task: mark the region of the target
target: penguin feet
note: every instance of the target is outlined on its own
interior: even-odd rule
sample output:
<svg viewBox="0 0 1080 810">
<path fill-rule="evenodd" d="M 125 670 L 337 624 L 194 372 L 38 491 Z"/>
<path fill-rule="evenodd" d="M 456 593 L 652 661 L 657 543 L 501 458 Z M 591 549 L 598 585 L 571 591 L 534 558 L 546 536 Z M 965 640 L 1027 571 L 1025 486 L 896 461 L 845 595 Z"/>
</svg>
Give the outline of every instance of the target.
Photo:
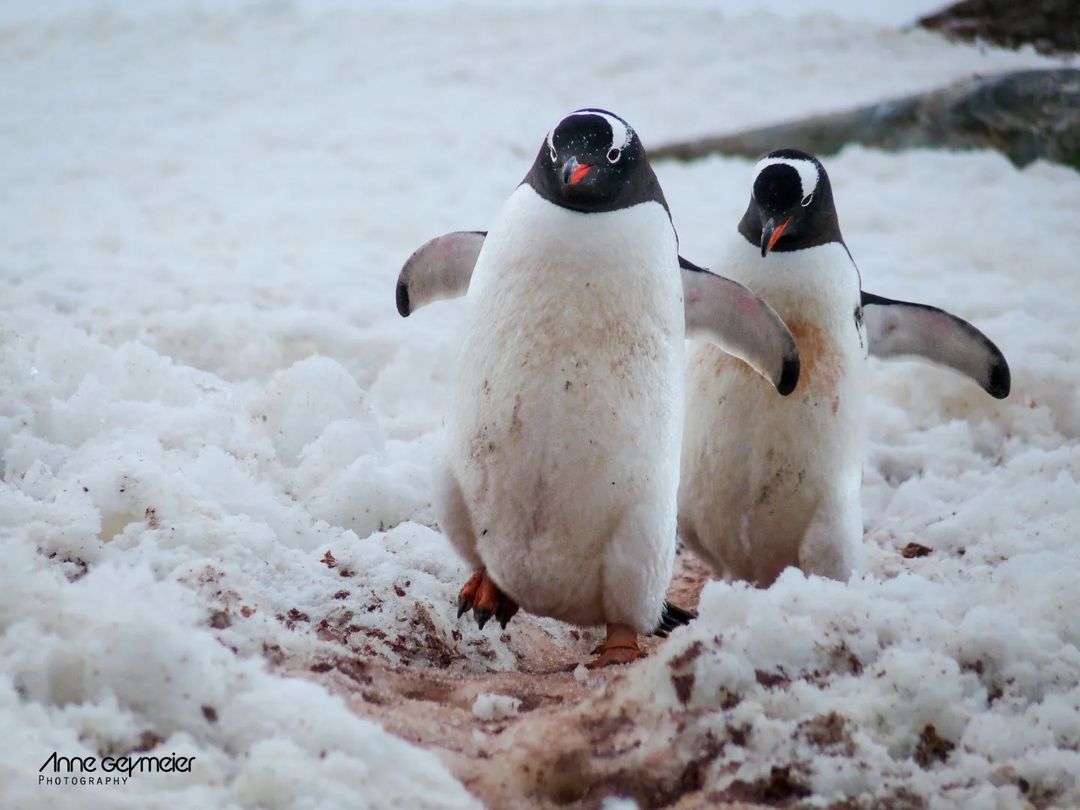
<svg viewBox="0 0 1080 810">
<path fill-rule="evenodd" d="M 668 601 L 664 601 L 662 609 L 661 618 L 659 624 L 652 634 L 657 637 L 666 638 L 670 632 L 679 626 L 686 625 L 699 615 L 694 611 L 681 608 Z"/>
<path fill-rule="evenodd" d="M 630 664 L 642 655 L 637 639 L 637 633 L 634 629 L 627 625 L 608 623 L 607 628 L 607 637 L 603 645 L 595 651 L 599 653 L 593 661 L 586 665 L 588 669 L 597 669 L 613 665 Z"/>
<path fill-rule="evenodd" d="M 501 591 L 491 578 L 487 576 L 485 568 L 480 568 L 469 579 L 459 593 L 457 604 L 459 619 L 466 611 L 471 610 L 479 628 L 483 629 L 488 620 L 494 617 L 503 629 L 519 609 L 518 605 Z"/>
</svg>

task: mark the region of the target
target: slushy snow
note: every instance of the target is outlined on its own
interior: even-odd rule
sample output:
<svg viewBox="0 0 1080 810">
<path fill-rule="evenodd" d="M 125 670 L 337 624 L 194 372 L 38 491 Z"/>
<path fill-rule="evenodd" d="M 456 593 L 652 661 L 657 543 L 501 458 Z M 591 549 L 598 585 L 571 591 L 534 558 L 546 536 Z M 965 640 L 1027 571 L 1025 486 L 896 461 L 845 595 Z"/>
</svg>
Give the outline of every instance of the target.
<svg viewBox="0 0 1080 810">
<path fill-rule="evenodd" d="M 436 529 L 430 485 L 462 317 L 461 301 L 435 305 L 403 322 L 394 311 L 393 282 L 405 256 L 433 234 L 489 225 L 557 119 L 578 106 L 606 106 L 632 122 L 645 143 L 758 125 L 925 89 L 968 75 L 1052 63 L 1033 54 L 955 46 L 925 32 L 890 30 L 888 14 L 777 16 L 742 2 L 737 16 L 697 7 L 574 7 L 541 4 L 522 10 L 432 3 L 411 10 L 326 3 L 74 4 L 66 14 L 7 9 L 0 16 L 0 271 L 5 285 L 0 324 L 0 805 L 4 807 L 479 807 L 438 758 L 356 716 L 311 675 L 334 657 L 474 672 L 512 670 L 518 662 L 500 635 L 457 621 L 453 600 L 468 571 Z M 1080 804 L 1080 542 L 1080 327 L 1077 322 L 1080 182 L 1073 171 L 1039 162 L 1021 171 L 993 152 L 883 154 L 852 147 L 827 161 L 844 234 L 870 292 L 943 306 L 979 325 L 1003 349 L 1014 371 L 1011 398 L 996 403 L 969 381 L 923 363 L 872 363 L 864 508 L 870 571 L 846 586 L 789 572 L 767 592 L 719 582 L 705 587 L 699 618 L 616 686 L 642 722 L 659 728 L 694 709 L 676 742 L 656 733 L 643 744 L 693 758 L 705 739 L 743 738 L 705 771 L 715 789 L 788 765 L 820 798 L 910 796 L 941 808 Z M 753 161 L 714 158 L 690 166 L 657 165 L 686 257 L 706 265 L 732 233 L 747 199 Z M 122 788 L 38 786 L 38 769 L 47 758 L 141 752 L 195 756 L 191 774 L 137 774 Z M 539 626 L 584 660 L 591 641 L 547 620 Z M 482 694 L 473 709 L 482 718 L 510 708 Z M 911 541 L 932 551 L 912 560 L 898 554 Z"/>
<path fill-rule="evenodd" d="M 521 699 L 512 696 L 489 693 L 480 693 L 476 698 L 473 704 L 472 711 L 477 718 L 487 721 L 492 720 L 501 720 L 517 715 L 521 707 Z"/>
</svg>

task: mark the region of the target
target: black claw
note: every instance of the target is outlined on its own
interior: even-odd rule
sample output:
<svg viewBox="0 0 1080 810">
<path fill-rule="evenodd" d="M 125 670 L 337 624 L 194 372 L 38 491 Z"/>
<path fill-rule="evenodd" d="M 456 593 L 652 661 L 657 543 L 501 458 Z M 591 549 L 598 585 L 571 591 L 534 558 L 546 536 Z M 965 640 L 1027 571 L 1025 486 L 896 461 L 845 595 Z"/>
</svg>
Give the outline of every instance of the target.
<svg viewBox="0 0 1080 810">
<path fill-rule="evenodd" d="M 506 615 L 503 611 L 499 610 L 496 614 L 496 618 L 502 630 L 505 630 L 509 622 L 511 617 Z"/>
<path fill-rule="evenodd" d="M 681 608 L 669 602 L 664 602 L 663 612 L 666 618 L 670 618 L 676 625 L 686 624 L 698 617 L 697 612 Z"/>
<path fill-rule="evenodd" d="M 663 605 L 659 626 L 653 631 L 653 635 L 663 638 L 679 626 L 684 625 L 697 618 L 696 612 L 681 608 L 669 602 L 665 601 Z"/>
<path fill-rule="evenodd" d="M 457 617 L 459 618 L 471 607 L 471 600 L 464 596 L 459 596 L 457 602 Z"/>
<path fill-rule="evenodd" d="M 503 599 L 496 610 L 495 617 L 503 630 L 505 630 L 508 623 L 513 618 L 514 612 L 509 604 Z"/>
<path fill-rule="evenodd" d="M 473 614 L 479 628 L 482 630 L 484 626 L 493 615 L 491 611 L 489 610 L 478 607 L 474 607 Z"/>
</svg>

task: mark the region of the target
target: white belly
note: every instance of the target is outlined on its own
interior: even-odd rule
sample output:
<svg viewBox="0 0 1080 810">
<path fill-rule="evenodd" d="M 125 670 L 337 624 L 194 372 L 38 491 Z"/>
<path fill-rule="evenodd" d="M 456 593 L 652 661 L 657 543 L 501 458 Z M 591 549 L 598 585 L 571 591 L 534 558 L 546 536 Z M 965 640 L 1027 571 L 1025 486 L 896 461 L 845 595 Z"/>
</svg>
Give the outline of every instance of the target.
<svg viewBox="0 0 1080 810">
<path fill-rule="evenodd" d="M 815 247 L 813 260 L 804 252 L 773 254 L 763 261 L 755 247 L 734 245 L 728 261 L 716 268 L 745 284 L 772 305 L 789 326 L 799 347 L 802 367 L 799 385 L 790 397 L 781 397 L 745 365 L 708 344 L 694 343 L 690 353 L 687 378 L 687 413 L 679 497 L 679 528 L 684 540 L 723 574 L 767 585 L 787 566 L 845 579 L 856 562 L 861 535 L 859 508 L 864 421 L 865 336 L 857 329 L 854 314 L 859 295 L 858 276 L 842 245 Z"/>
<path fill-rule="evenodd" d="M 567 211 L 542 200 L 526 185 L 512 195 L 478 260 L 471 291 L 472 321 L 463 345 L 447 429 L 447 461 L 470 517 L 476 553 L 500 587 L 528 611 L 583 624 L 623 622 L 648 630 L 655 620 L 668 582 L 674 548 L 679 442 L 682 415 L 684 319 L 676 243 L 666 212 L 654 202 L 617 212 L 587 215 Z"/>
</svg>

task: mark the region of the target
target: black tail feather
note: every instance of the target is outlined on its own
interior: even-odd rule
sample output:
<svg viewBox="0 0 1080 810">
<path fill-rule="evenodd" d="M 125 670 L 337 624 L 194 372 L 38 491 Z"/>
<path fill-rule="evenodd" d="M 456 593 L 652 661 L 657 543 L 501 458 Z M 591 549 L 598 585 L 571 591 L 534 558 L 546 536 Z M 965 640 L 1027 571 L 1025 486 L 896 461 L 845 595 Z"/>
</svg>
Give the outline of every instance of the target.
<svg viewBox="0 0 1080 810">
<path fill-rule="evenodd" d="M 679 626 L 687 624 L 699 615 L 695 612 L 681 608 L 665 600 L 663 604 L 660 622 L 657 628 L 653 631 L 653 635 L 663 638 L 667 637 L 669 633 Z"/>
</svg>

